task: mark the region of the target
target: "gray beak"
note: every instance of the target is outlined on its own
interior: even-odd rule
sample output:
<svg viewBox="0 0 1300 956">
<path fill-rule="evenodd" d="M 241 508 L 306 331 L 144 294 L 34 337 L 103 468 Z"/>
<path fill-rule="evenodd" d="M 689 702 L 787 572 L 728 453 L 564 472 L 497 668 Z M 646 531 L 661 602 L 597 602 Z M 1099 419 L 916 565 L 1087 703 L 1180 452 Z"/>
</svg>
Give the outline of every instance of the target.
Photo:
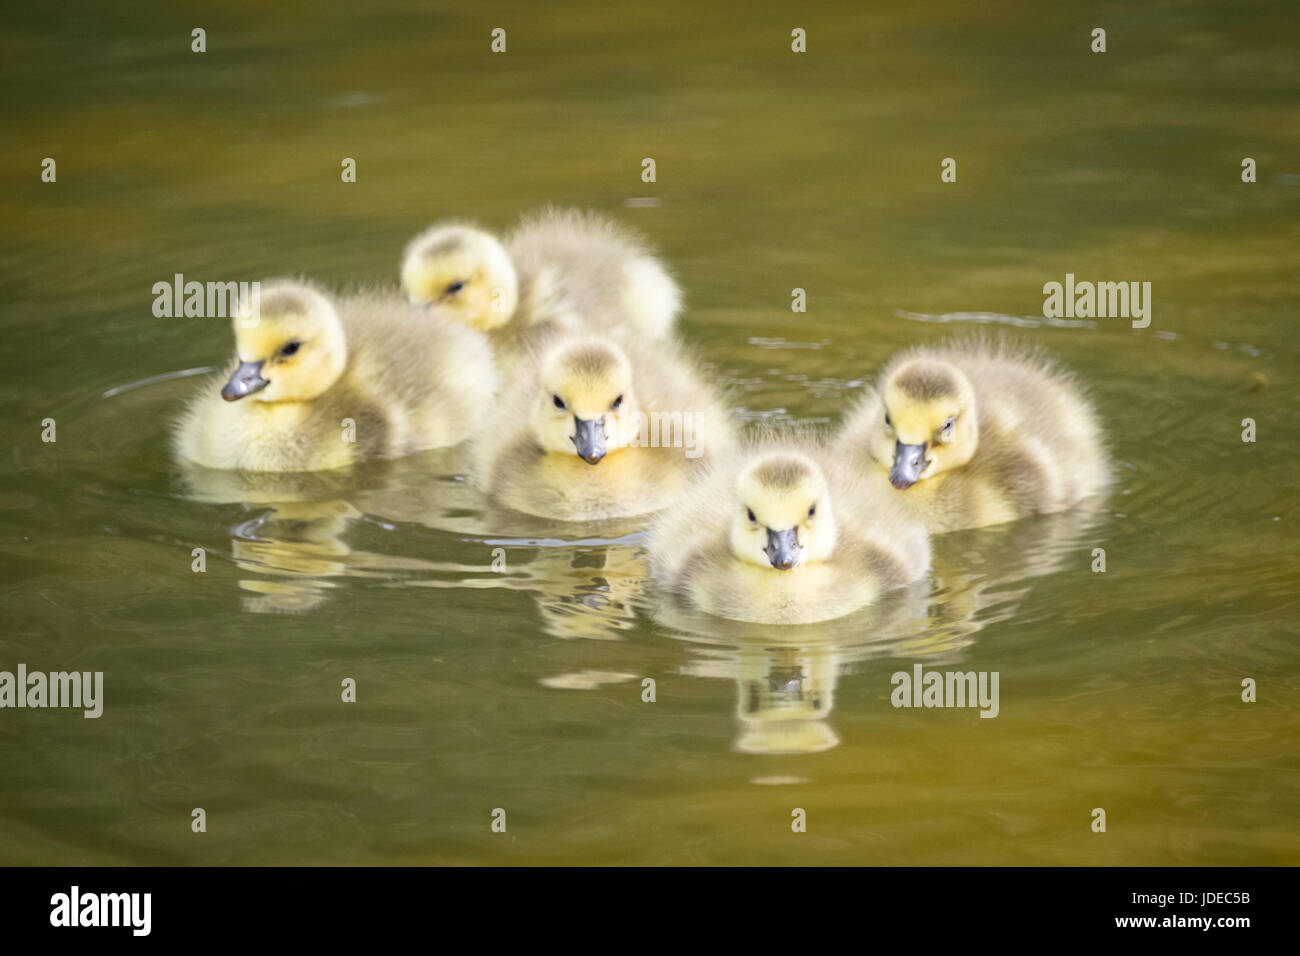
<svg viewBox="0 0 1300 956">
<path fill-rule="evenodd" d="M 796 529 L 792 528 L 781 532 L 768 529 L 768 543 L 764 551 L 773 567 L 780 570 L 790 570 L 798 561 L 801 550 L 797 537 Z"/>
<path fill-rule="evenodd" d="M 895 488 L 906 489 L 918 481 L 927 463 L 925 456 L 926 446 L 922 444 L 918 445 L 906 445 L 900 442 L 896 442 L 894 461 L 889 473 L 889 480 Z"/>
<path fill-rule="evenodd" d="M 233 372 L 228 381 L 221 391 L 221 397 L 227 401 L 235 401 L 263 389 L 271 383 L 259 375 L 264 362 L 242 362 L 237 369 Z"/>
<path fill-rule="evenodd" d="M 600 462 L 606 454 L 606 444 L 603 426 L 605 417 L 591 420 L 583 420 L 575 416 L 576 433 L 572 438 L 578 455 L 589 464 L 594 465 Z"/>
</svg>

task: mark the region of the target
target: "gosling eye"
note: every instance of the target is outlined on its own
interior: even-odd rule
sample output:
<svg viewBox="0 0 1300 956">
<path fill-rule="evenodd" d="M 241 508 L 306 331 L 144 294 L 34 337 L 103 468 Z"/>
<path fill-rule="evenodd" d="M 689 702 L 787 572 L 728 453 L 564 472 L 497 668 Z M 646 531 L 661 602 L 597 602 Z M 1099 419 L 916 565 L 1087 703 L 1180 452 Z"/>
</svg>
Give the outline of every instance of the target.
<svg viewBox="0 0 1300 956">
<path fill-rule="evenodd" d="M 808 513 L 808 517 L 811 518 L 815 516 L 816 510 L 816 506 L 814 503 L 809 509 Z"/>
<path fill-rule="evenodd" d="M 947 441 L 951 439 L 955 430 L 955 416 L 945 419 L 940 431 L 940 440 Z"/>
<path fill-rule="evenodd" d="M 466 285 L 466 280 L 456 280 L 448 285 L 444 291 L 444 295 L 454 295 L 463 290 Z"/>
<path fill-rule="evenodd" d="M 610 407 L 612 411 L 619 409 L 623 401 L 624 396 L 621 393 L 612 403 Z"/>
<path fill-rule="evenodd" d="M 892 428 L 892 422 L 889 413 L 886 411 L 884 419 L 884 423 L 887 428 Z"/>
<path fill-rule="evenodd" d="M 553 397 L 553 403 L 555 407 L 560 410 L 564 410 L 566 407 L 564 400 L 556 393 Z"/>
<path fill-rule="evenodd" d="M 746 508 L 746 511 L 748 519 L 751 523 L 756 523 L 757 520 L 755 514 L 751 508 Z"/>
<path fill-rule="evenodd" d="M 296 354 L 299 350 L 302 344 L 300 341 L 294 340 L 283 346 L 280 350 L 280 354 L 287 357 Z"/>
</svg>

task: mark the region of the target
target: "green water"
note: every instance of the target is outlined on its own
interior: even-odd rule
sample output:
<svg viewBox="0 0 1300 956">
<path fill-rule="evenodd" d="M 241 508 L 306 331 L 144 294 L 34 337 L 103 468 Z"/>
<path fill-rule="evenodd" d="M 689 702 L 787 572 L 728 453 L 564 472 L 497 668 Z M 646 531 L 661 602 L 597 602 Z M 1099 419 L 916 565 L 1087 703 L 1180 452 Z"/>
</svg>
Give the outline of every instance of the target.
<svg viewBox="0 0 1300 956">
<path fill-rule="evenodd" d="M 0 394 L 6 424 L 0 500 L 0 669 L 104 671 L 104 716 L 56 710 L 0 710 L 0 863 L 873 863 L 1294 864 L 1300 861 L 1300 668 L 1297 664 L 1296 316 L 1300 298 L 1300 24 L 1294 3 L 844 4 L 811 14 L 776 3 L 703 13 L 695 3 L 430 5 L 248 4 L 213 12 L 157 3 L 6 7 L 0 49 L 4 93 L 0 159 Z M 599 208 L 640 229 L 662 250 L 688 295 L 682 333 L 749 419 L 835 424 L 864 381 L 895 349 L 988 322 L 1049 348 L 1090 383 L 1110 435 L 1120 483 L 1095 510 L 936 539 L 933 581 L 861 615 L 800 631 L 747 628 L 673 609 L 646 581 L 638 525 L 580 528 L 525 521 L 488 506 L 463 479 L 456 452 L 307 481 L 195 482 L 167 458 L 166 425 L 195 380 L 153 377 L 221 362 L 230 345 L 224 320 L 154 318 L 152 284 L 172 278 L 240 281 L 298 272 L 334 284 L 392 280 L 403 241 L 435 218 L 471 217 L 498 228 L 545 202 Z M 1041 287 L 1065 277 L 1152 282 L 1152 322 L 1045 323 Z M 915 666 L 1000 673 L 1000 714 L 890 707 L 890 674 Z M 507 53 L 488 53 L 494 26 L 507 28 Z M 808 53 L 790 53 L 792 27 L 808 30 Z M 1088 51 L 1094 26 L 1108 29 L 1108 52 Z M 193 27 L 207 29 L 207 54 L 189 52 Z M 957 159 L 957 183 L 940 183 L 942 158 Z M 40 182 L 42 158 L 57 159 L 57 183 Z M 1242 157 L 1258 161 L 1258 182 L 1241 182 Z M 358 182 L 340 182 L 342 158 L 356 159 Z M 807 313 L 790 312 L 793 288 L 807 290 Z M 190 832 L 193 808 L 207 810 L 207 833 Z M 640 181 L 642 158 L 656 159 L 657 183 Z M 340 701 L 342 679 L 356 680 L 357 703 Z M 792 809 L 807 811 L 807 833 L 791 832 Z M 192 572 L 192 548 L 206 548 L 207 572 Z M 1107 810 L 1107 833 L 1090 830 L 1095 807 Z M 491 832 L 493 808 L 507 811 L 507 832 Z M 1258 702 L 1240 700 L 1245 677 L 1257 681 Z"/>
</svg>

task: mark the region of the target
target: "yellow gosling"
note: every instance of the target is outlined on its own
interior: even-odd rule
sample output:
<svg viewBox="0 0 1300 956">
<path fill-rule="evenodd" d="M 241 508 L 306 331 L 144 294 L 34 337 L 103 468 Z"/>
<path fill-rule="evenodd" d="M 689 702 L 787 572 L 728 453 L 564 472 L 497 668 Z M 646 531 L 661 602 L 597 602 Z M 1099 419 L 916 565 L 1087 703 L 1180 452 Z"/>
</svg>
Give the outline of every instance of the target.
<svg viewBox="0 0 1300 956">
<path fill-rule="evenodd" d="M 413 238 L 405 250 L 400 270 L 403 287 L 413 305 L 425 306 L 436 303 L 447 314 L 472 327 L 493 333 L 496 346 L 517 347 L 541 326 L 549 333 L 623 330 L 654 339 L 671 335 L 681 304 L 680 290 L 664 267 L 637 236 L 604 216 L 572 210 L 548 210 L 524 219 L 505 242 L 467 223 L 438 223 Z"/>
<path fill-rule="evenodd" d="M 930 551 L 925 527 L 882 490 L 840 469 L 818 464 L 826 456 L 817 446 L 780 441 L 742 452 L 716 467 L 660 518 L 652 531 L 648 546 L 652 572 L 658 583 L 706 612 L 735 620 L 781 624 L 811 623 L 840 617 L 875 602 L 882 593 L 922 578 L 928 572 Z"/>
<path fill-rule="evenodd" d="M 452 321 L 433 316 L 422 322 L 412 322 L 409 306 L 383 293 L 358 293 L 332 301 L 307 282 L 280 280 L 262 284 L 259 307 L 246 301 L 234 319 L 236 357 L 219 377 L 204 385 L 176 423 L 172 445 L 180 459 L 210 468 L 268 472 L 299 472 L 340 468 L 365 459 L 398 457 L 426 449 L 457 444 L 475 429 L 490 410 L 498 380 L 489 344 L 483 336 Z"/>
<path fill-rule="evenodd" d="M 497 417 L 476 439 L 478 482 L 489 495 L 512 509 L 534 515 L 573 521 L 633 516 L 658 510 L 679 496 L 705 460 L 732 444 L 730 418 L 714 390 L 704 384 L 685 357 L 668 343 L 580 335 L 559 338 L 529 357 L 500 406 Z"/>
<path fill-rule="evenodd" d="M 893 487 L 895 496 L 919 514 L 933 533 L 992 525 L 1034 514 L 1057 512 L 1101 491 L 1110 480 L 1101 431 L 1094 409 L 1072 376 L 1041 354 L 975 338 L 910 349 L 892 359 L 846 421 L 836 444 L 836 456 Z"/>
</svg>

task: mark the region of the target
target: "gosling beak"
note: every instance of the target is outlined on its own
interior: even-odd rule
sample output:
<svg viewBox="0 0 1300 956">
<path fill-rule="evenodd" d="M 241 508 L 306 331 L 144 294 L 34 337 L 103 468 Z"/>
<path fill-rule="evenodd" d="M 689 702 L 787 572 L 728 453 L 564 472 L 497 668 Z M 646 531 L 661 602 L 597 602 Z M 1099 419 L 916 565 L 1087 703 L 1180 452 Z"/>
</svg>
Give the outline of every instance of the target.
<svg viewBox="0 0 1300 956">
<path fill-rule="evenodd" d="M 780 570 L 789 570 L 798 563 L 802 548 L 798 542 L 795 527 L 784 531 L 779 531 L 768 530 L 768 543 L 764 551 L 773 567 Z"/>
<path fill-rule="evenodd" d="M 261 370 L 264 363 L 260 362 L 242 362 L 237 369 L 233 372 L 228 381 L 221 391 L 221 397 L 227 401 L 235 401 L 263 389 L 271 383 L 260 375 Z"/>
<path fill-rule="evenodd" d="M 918 481 L 924 469 L 928 463 L 925 457 L 926 444 L 910 445 L 896 442 L 894 461 L 889 473 L 889 481 L 896 489 L 907 489 Z"/>
<path fill-rule="evenodd" d="M 600 462 L 606 454 L 606 444 L 604 430 L 604 417 L 590 420 L 583 420 L 575 416 L 576 431 L 572 439 L 575 445 L 577 454 L 589 464 L 594 465 Z"/>
</svg>

